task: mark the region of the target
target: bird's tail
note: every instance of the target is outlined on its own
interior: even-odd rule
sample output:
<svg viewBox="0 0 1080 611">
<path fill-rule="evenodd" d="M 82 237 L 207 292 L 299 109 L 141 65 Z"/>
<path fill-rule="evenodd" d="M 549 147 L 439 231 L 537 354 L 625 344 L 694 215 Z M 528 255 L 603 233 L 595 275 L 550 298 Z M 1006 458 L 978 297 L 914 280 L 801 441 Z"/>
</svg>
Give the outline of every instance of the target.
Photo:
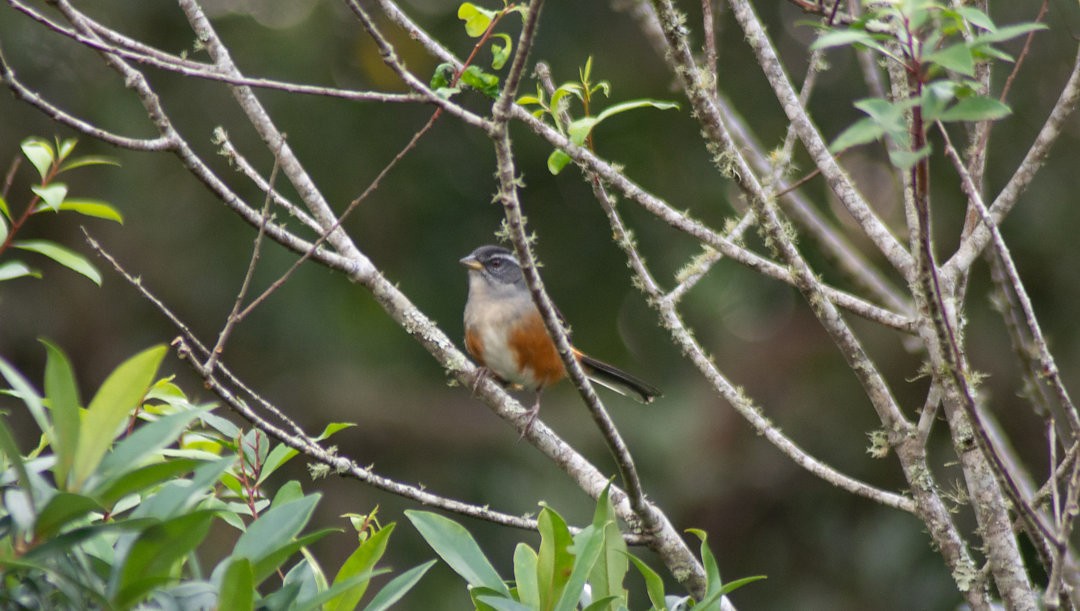
<svg viewBox="0 0 1080 611">
<path fill-rule="evenodd" d="M 615 367 L 575 350 L 576 355 L 584 371 L 591 380 L 625 396 L 633 398 L 643 403 L 647 404 L 662 394 L 658 389 L 627 373 Z"/>
</svg>

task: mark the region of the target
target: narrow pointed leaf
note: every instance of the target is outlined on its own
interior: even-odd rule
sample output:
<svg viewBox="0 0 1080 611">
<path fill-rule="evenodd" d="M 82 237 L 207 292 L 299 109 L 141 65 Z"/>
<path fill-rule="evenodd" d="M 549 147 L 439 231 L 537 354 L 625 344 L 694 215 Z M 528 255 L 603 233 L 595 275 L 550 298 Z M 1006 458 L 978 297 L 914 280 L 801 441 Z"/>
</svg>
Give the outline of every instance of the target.
<svg viewBox="0 0 1080 611">
<path fill-rule="evenodd" d="M 50 437 L 50 444 L 56 457 L 56 464 L 54 468 L 54 478 L 61 489 L 67 489 L 68 475 L 74 462 L 80 431 L 81 406 L 74 372 L 67 357 L 60 348 L 48 341 L 42 340 L 47 352 L 47 357 L 45 373 L 45 396 L 48 398 L 52 413 L 53 433 Z"/>
<path fill-rule="evenodd" d="M 406 571 L 389 582 L 376 594 L 365 608 L 365 611 L 386 611 L 416 585 L 416 584 L 437 561 L 432 560 Z"/>
<path fill-rule="evenodd" d="M 721 595 L 725 595 L 750 583 L 767 579 L 766 575 L 757 575 L 738 579 L 726 584 L 721 588 L 720 593 Z"/>
<path fill-rule="evenodd" d="M 493 594 L 479 595 L 476 600 L 483 603 L 495 611 L 532 611 L 535 609 L 523 604 L 508 598 L 504 598 Z"/>
<path fill-rule="evenodd" d="M 95 471 L 112 442 L 120 426 L 128 416 L 139 404 L 151 385 L 166 351 L 166 346 L 155 346 L 132 357 L 116 368 L 107 378 L 90 403 L 83 421 L 73 469 L 72 490 L 78 490 L 89 476 Z"/>
<path fill-rule="evenodd" d="M 11 260 L 0 263 L 0 281 L 10 280 L 21 277 L 29 276 L 41 278 L 41 273 L 28 267 L 25 263 L 15 260 Z"/>
<path fill-rule="evenodd" d="M 573 550 L 574 556 L 573 567 L 563 590 L 554 611 L 574 611 L 577 607 L 588 578 L 591 574 L 602 549 L 604 538 L 603 530 L 591 525 L 578 534 L 574 541 Z"/>
<path fill-rule="evenodd" d="M 660 110 L 674 109 L 678 109 L 679 105 L 674 102 L 646 99 L 637 99 L 616 104 L 604 109 L 597 117 L 598 122 L 606 119 L 614 115 L 638 108 L 652 108 Z"/>
<path fill-rule="evenodd" d="M 173 565 L 200 545 L 208 533 L 215 512 L 208 510 L 200 510 L 181 515 L 148 528 L 138 535 L 124 558 L 114 598 L 118 605 L 126 607 L 138 601 L 157 586 L 171 579 Z"/>
<path fill-rule="evenodd" d="M 97 489 L 108 487 L 117 479 L 143 465 L 149 460 L 155 459 L 158 451 L 174 442 L 186 428 L 188 424 L 198 416 L 201 411 L 193 410 L 186 412 L 178 412 L 139 427 L 135 432 L 117 444 L 113 451 L 107 454 L 101 463 L 95 478 Z"/>
<path fill-rule="evenodd" d="M 538 529 L 541 535 L 541 543 L 538 551 L 537 572 L 542 608 L 551 610 L 562 595 L 574 565 L 574 557 L 568 550 L 573 541 L 566 523 L 558 513 L 546 506 L 538 515 Z"/>
<path fill-rule="evenodd" d="M 355 551 L 344 562 L 334 578 L 334 584 L 351 579 L 356 576 L 371 571 L 384 554 L 391 534 L 396 524 L 390 523 L 377 531 L 370 537 L 359 545 Z M 369 582 L 363 581 L 340 593 L 325 604 L 326 611 L 351 610 L 355 608 L 367 589 Z"/>
<path fill-rule="evenodd" d="M 86 496 L 65 492 L 56 492 L 41 509 L 34 526 L 34 536 L 40 540 L 47 540 L 75 520 L 81 518 L 92 511 L 99 511 L 103 509 L 95 500 Z"/>
<path fill-rule="evenodd" d="M 312 494 L 302 498 L 286 503 L 269 510 L 252 523 L 238 541 L 234 549 L 234 555 L 249 557 L 257 563 L 278 548 L 292 540 L 306 525 L 321 495 Z"/>
<path fill-rule="evenodd" d="M 251 563 L 249 559 L 242 557 L 233 557 L 223 577 L 220 588 L 217 609 L 235 609 L 241 611 L 246 611 L 254 608 L 255 585 Z"/>
<path fill-rule="evenodd" d="M 111 205 L 104 201 L 88 199 L 66 199 L 60 205 L 59 210 L 64 211 L 72 211 L 86 216 L 108 220 L 121 224 L 124 222 L 122 214 Z"/>
<path fill-rule="evenodd" d="M 529 607 L 535 609 L 540 607 L 540 597 L 537 579 L 537 553 L 525 543 L 519 543 L 515 549 L 514 558 L 514 571 L 518 600 Z"/>
<path fill-rule="evenodd" d="M 52 436 L 52 425 L 45 411 L 42 398 L 27 380 L 15 369 L 8 364 L 4 359 L 0 358 L 0 373 L 7 381 L 14 394 L 23 401 L 38 427 L 47 438 Z"/>
<path fill-rule="evenodd" d="M 58 172 L 63 172 L 82 167 L 96 165 L 105 165 L 118 166 L 122 165 L 115 159 L 103 156 L 83 156 L 66 161 L 61 166 Z"/>
<path fill-rule="evenodd" d="M 100 272 L 82 255 L 65 247 L 50 241 L 42 240 L 26 240 L 13 242 L 12 246 L 24 250 L 35 252 L 45 256 L 60 264 L 81 274 L 100 286 L 102 279 Z"/>
<path fill-rule="evenodd" d="M 481 586 L 491 588 L 502 595 L 509 596 L 509 590 L 468 531 L 455 521 L 437 514 L 423 511 L 409 510 L 405 514 L 428 543 L 446 563 L 472 586 Z"/>
<path fill-rule="evenodd" d="M 628 558 L 635 566 L 641 574 L 646 584 L 646 590 L 650 601 L 655 609 L 663 609 L 665 606 L 665 592 L 663 580 L 658 573 L 637 557 L 627 553 Z"/>
</svg>

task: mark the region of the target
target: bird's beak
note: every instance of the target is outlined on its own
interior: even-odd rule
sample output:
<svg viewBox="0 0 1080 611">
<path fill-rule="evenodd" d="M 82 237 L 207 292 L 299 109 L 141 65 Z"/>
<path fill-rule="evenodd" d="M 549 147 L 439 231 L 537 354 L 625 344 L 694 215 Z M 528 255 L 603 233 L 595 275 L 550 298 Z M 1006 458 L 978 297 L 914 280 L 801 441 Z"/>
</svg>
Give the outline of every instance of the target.
<svg viewBox="0 0 1080 611">
<path fill-rule="evenodd" d="M 481 270 L 483 267 L 481 263 L 471 254 L 460 259 L 459 262 L 464 266 L 470 269 L 475 270 Z"/>
</svg>

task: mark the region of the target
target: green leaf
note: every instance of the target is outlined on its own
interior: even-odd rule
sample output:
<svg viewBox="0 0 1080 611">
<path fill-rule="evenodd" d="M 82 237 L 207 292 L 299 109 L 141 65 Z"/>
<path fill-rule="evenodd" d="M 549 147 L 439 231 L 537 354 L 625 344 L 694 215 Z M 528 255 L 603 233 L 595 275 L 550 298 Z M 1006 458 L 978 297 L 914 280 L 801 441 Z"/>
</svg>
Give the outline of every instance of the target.
<svg viewBox="0 0 1080 611">
<path fill-rule="evenodd" d="M 866 117 L 857 121 L 840 133 L 834 141 L 829 145 L 829 152 L 838 153 L 852 147 L 879 140 L 884 135 L 885 131 L 873 118 Z"/>
<path fill-rule="evenodd" d="M 283 444 L 279 444 L 272 449 L 262 464 L 262 470 L 256 483 L 261 484 L 277 470 L 286 463 L 298 454 L 297 450 Z M 334 422 L 328 424 L 320 435 L 314 438 L 315 441 L 321 441 L 327 439 L 335 433 L 357 425 L 354 423 Z"/>
<path fill-rule="evenodd" d="M 969 122 L 1000 119 L 1011 114 L 1011 109 L 1006 104 L 987 96 L 977 95 L 960 99 L 956 104 L 941 113 L 940 118 L 941 122 L 955 122 L 962 121 Z"/>
<path fill-rule="evenodd" d="M 7 458 L 8 462 L 12 464 L 18 477 L 19 486 L 28 492 L 31 492 L 31 485 L 27 471 L 20 451 L 12 433 L 6 422 L 6 418 L 0 416 L 0 449 Z M 0 367 L 6 367 L 6 363 L 0 358 Z M 33 504 L 33 500 L 31 496 L 28 500 Z"/>
<path fill-rule="evenodd" d="M 576 610 L 588 578 L 592 572 L 602 549 L 604 538 L 603 530 L 591 525 L 581 531 L 574 539 L 574 544 L 570 550 L 574 555 L 573 567 L 555 607 L 555 611 L 572 611 Z"/>
<path fill-rule="evenodd" d="M 0 357 L 0 372 L 7 381 L 15 395 L 23 401 L 38 427 L 47 438 L 52 437 L 52 425 L 45 411 L 42 398 L 27 380 L 5 360 Z"/>
<path fill-rule="evenodd" d="M 0 194 L 0 213 L 9 221 L 13 220 L 12 219 L 9 207 L 5 198 Z"/>
<path fill-rule="evenodd" d="M 572 143 L 578 146 L 583 145 L 594 127 L 601 121 L 598 117 L 584 117 L 573 121 L 568 125 L 567 134 Z"/>
<path fill-rule="evenodd" d="M 365 608 L 365 611 L 385 611 L 404 596 L 408 591 L 412 589 L 430 568 L 435 564 L 436 560 L 432 560 L 406 571 L 389 582 L 376 594 Z"/>
<path fill-rule="evenodd" d="M 67 556 L 75 547 L 84 542 L 102 536 L 115 536 L 114 533 L 143 530 L 157 523 L 154 519 L 129 519 L 105 523 L 98 523 L 68 531 L 56 537 L 50 539 L 31 549 L 22 559 L 29 560 L 47 559 L 53 556 Z"/>
<path fill-rule="evenodd" d="M 53 210 L 54 212 L 59 211 L 61 205 L 67 195 L 68 189 L 66 185 L 62 183 L 53 183 L 45 186 L 37 185 L 31 187 L 31 191 L 40 197 L 49 209 Z"/>
<path fill-rule="evenodd" d="M 120 166 L 121 164 L 115 159 L 103 156 L 83 156 L 68 161 L 62 164 L 58 172 L 60 173 L 86 166 L 101 165 Z"/>
<path fill-rule="evenodd" d="M 139 427 L 135 432 L 118 443 L 114 449 L 105 456 L 95 474 L 94 490 L 108 488 L 118 479 L 155 458 L 159 450 L 174 442 L 183 432 L 189 423 L 198 416 L 201 410 L 193 410 L 185 412 L 178 412 Z"/>
<path fill-rule="evenodd" d="M 290 558 L 298 552 L 302 552 L 304 549 L 330 534 L 341 532 L 340 529 L 323 529 L 318 531 L 302 536 L 279 547 L 270 551 L 260 560 L 254 563 L 254 572 L 256 583 L 260 584 L 274 573 Z M 379 574 L 378 570 L 372 574 Z"/>
<path fill-rule="evenodd" d="M 491 50 L 493 56 L 491 66 L 493 69 L 498 70 L 502 68 L 510 57 L 513 46 L 511 37 L 504 33 L 494 33 L 491 38 L 498 38 L 504 41 L 502 45 L 491 43 Z"/>
<path fill-rule="evenodd" d="M 541 537 L 541 543 L 538 551 L 537 572 L 542 608 L 547 609 L 553 608 L 556 601 L 561 597 L 574 566 L 574 557 L 568 550 L 573 541 L 565 522 L 558 513 L 545 506 L 538 515 L 538 527 Z"/>
<path fill-rule="evenodd" d="M 217 609 L 225 609 L 249 610 L 254 608 L 255 586 L 251 562 L 248 558 L 234 556 L 230 558 L 228 567 L 225 571 L 219 590 Z"/>
<path fill-rule="evenodd" d="M 90 403 L 84 416 L 73 468 L 70 490 L 79 490 L 88 477 L 95 471 L 112 442 L 120 426 L 126 418 L 140 403 L 153 381 L 167 348 L 159 345 L 146 350 L 130 358 L 115 369 L 104 382 Z"/>
<path fill-rule="evenodd" d="M 450 567 L 465 579 L 470 586 L 481 586 L 491 588 L 502 595 L 509 596 L 509 590 L 483 553 L 472 536 L 463 526 L 452 520 L 431 512 L 412 510 L 407 510 L 405 514 L 427 542 Z"/>
<path fill-rule="evenodd" d="M 7 239 L 9 234 L 8 223 L 2 218 L 0 218 L 0 244 L 3 244 Z"/>
<path fill-rule="evenodd" d="M 955 7 L 956 12 L 966 21 L 972 25 L 991 32 L 997 29 L 990 17 L 981 10 L 972 6 L 961 6 Z"/>
<path fill-rule="evenodd" d="M 856 29 L 844 29 L 842 30 L 833 30 L 825 32 L 814 41 L 810 47 L 812 51 L 829 48 L 859 44 L 868 45 L 876 42 L 871 34 L 864 30 Z"/>
<path fill-rule="evenodd" d="M 626 555 L 635 566 L 641 574 L 644 579 L 648 596 L 651 603 L 655 609 L 661 609 L 665 608 L 665 592 L 663 580 L 658 573 L 651 568 L 643 561 L 631 554 Z"/>
<path fill-rule="evenodd" d="M 171 580 L 174 565 L 198 547 L 209 531 L 215 512 L 208 510 L 197 510 L 151 526 L 138 534 L 122 561 L 116 586 L 112 588 L 113 600 L 118 607 L 125 608 L 137 602 L 157 587 Z"/>
<path fill-rule="evenodd" d="M 237 541 L 233 554 L 250 558 L 256 565 L 276 550 L 290 542 L 306 525 L 321 495 L 315 493 L 270 509 L 253 522 Z"/>
<path fill-rule="evenodd" d="M 21 277 L 29 276 L 41 278 L 41 273 L 28 267 L 27 265 L 20 261 L 14 260 L 10 260 L 0 263 L 0 281 L 10 280 Z"/>
<path fill-rule="evenodd" d="M 73 466 L 80 433 L 81 404 L 74 372 L 67 357 L 59 347 L 45 340 L 39 340 L 44 344 L 47 354 L 44 388 L 52 413 L 53 433 L 50 437 L 49 442 L 56 457 L 56 463 L 54 467 L 54 478 L 59 488 L 66 489 L 68 480 L 68 474 Z"/>
<path fill-rule="evenodd" d="M 133 515 L 137 517 L 152 517 L 162 521 L 180 514 L 202 499 L 208 490 L 217 483 L 222 474 L 235 463 L 235 457 L 230 456 L 201 464 L 195 468 L 190 478 L 182 481 L 170 481 L 144 500 L 136 509 Z"/>
<path fill-rule="evenodd" d="M 452 64 L 448 63 L 441 63 L 436 68 L 430 81 L 430 88 L 435 91 L 449 87 L 454 73 L 454 68 Z"/>
<path fill-rule="evenodd" d="M 72 211 L 83 215 L 113 221 L 123 225 L 123 217 L 121 213 L 112 206 L 106 202 L 98 200 L 84 199 L 67 199 L 62 202 L 59 208 L 60 211 Z"/>
<path fill-rule="evenodd" d="M 934 63 L 948 70 L 967 76 L 974 76 L 975 62 L 972 52 L 965 43 L 960 42 L 935 51 L 924 56 L 924 61 Z"/>
<path fill-rule="evenodd" d="M 84 516 L 92 511 L 100 511 L 104 508 L 93 499 L 82 495 L 65 492 L 57 492 L 47 501 L 38 514 L 34 527 L 34 535 L 39 540 L 50 539 L 72 522 Z"/>
<path fill-rule="evenodd" d="M 109 482 L 103 483 L 89 493 L 103 505 L 111 510 L 113 505 L 121 499 L 131 494 L 144 491 L 163 482 L 177 478 L 195 469 L 202 461 L 190 458 L 175 458 L 164 462 L 154 463 L 128 471 L 121 476 L 112 478 Z"/>
<path fill-rule="evenodd" d="M 524 106 L 529 105 L 538 105 L 542 104 L 542 100 L 535 96 L 531 95 L 526 95 L 518 98 L 515 102 L 516 104 Z"/>
<path fill-rule="evenodd" d="M 928 123 L 935 121 L 941 116 L 947 106 L 954 98 L 959 85 L 952 81 L 940 80 L 925 85 L 919 104 L 922 108 L 923 120 Z"/>
<path fill-rule="evenodd" d="M 355 551 L 347 558 L 337 573 L 334 579 L 335 584 L 352 578 L 363 573 L 371 571 L 384 554 L 391 534 L 396 524 L 390 523 L 380 529 L 359 545 Z M 369 585 L 369 581 L 362 581 L 346 591 L 339 594 L 325 605 L 326 611 L 349 610 L 355 609 Z"/>
<path fill-rule="evenodd" d="M 100 272 L 81 254 L 53 242 L 44 240 L 24 240 L 12 242 L 12 246 L 20 249 L 39 253 L 66 267 L 83 275 L 99 286 L 101 285 L 102 279 Z"/>
<path fill-rule="evenodd" d="M 36 168 L 42 180 L 45 180 L 54 161 L 55 155 L 52 145 L 47 141 L 43 139 L 35 137 L 31 137 L 24 140 L 21 144 L 21 148 L 24 154 Z"/>
<path fill-rule="evenodd" d="M 721 595 L 725 595 L 750 583 L 767 579 L 766 575 L 758 575 L 743 578 L 730 582 L 724 585 L 719 592 Z"/>
<path fill-rule="evenodd" d="M 1002 27 L 975 37 L 969 44 L 973 46 L 978 46 L 1002 42 L 1028 33 L 1034 31 L 1047 29 L 1049 27 L 1042 23 L 1022 23 Z"/>
<path fill-rule="evenodd" d="M 489 28 L 496 14 L 495 12 L 477 6 L 470 2 L 464 2 L 459 7 L 457 14 L 459 19 L 465 21 L 465 26 L 466 32 L 469 37 L 476 38 L 482 36 Z"/>
<path fill-rule="evenodd" d="M 497 98 L 499 93 L 499 77 L 486 72 L 478 66 L 472 65 L 466 68 L 462 73 L 460 79 L 461 83 L 474 89 L 491 98 Z"/>
<path fill-rule="evenodd" d="M 519 602 L 490 593 L 484 593 L 473 596 L 475 600 L 486 605 L 495 611 L 532 611 L 536 608 L 531 608 Z M 477 594 L 475 591 L 470 593 Z"/>
<path fill-rule="evenodd" d="M 61 162 L 67 158 L 74 149 L 77 143 L 77 140 L 73 138 L 66 139 L 62 141 L 57 137 L 55 137 L 57 157 Z"/>
<path fill-rule="evenodd" d="M 597 122 L 603 121 L 609 117 L 618 114 L 631 110 L 639 108 L 652 108 L 660 110 L 675 109 L 679 108 L 678 103 L 649 99 L 637 99 L 616 104 L 604 109 L 597 117 Z"/>
<path fill-rule="evenodd" d="M 623 604 L 623 597 L 619 596 L 608 596 L 598 599 L 593 599 L 591 603 L 581 611 L 605 611 L 609 609 L 625 609 L 625 605 Z"/>
<path fill-rule="evenodd" d="M 917 151 L 901 150 L 889 150 L 890 162 L 899 169 L 904 170 L 909 169 L 925 157 L 929 156 L 932 150 L 929 144 Z"/>
<path fill-rule="evenodd" d="M 699 529 L 687 529 L 688 532 L 698 537 L 701 541 L 700 554 L 706 578 L 706 598 L 710 595 L 720 590 L 722 583 L 719 570 L 718 565 L 707 543 L 707 533 Z"/>
<path fill-rule="evenodd" d="M 571 158 L 567 154 L 560 150 L 554 150 L 549 156 L 547 160 L 547 168 L 552 175 L 557 175 L 571 162 Z"/>
<path fill-rule="evenodd" d="M 616 515 L 609 499 L 610 484 L 599 497 L 592 524 L 602 534 L 602 546 L 592 572 L 589 577 L 593 599 L 598 600 L 609 597 L 620 599 L 626 599 L 626 592 L 623 585 L 628 568 L 626 544 L 618 527 Z"/>
<path fill-rule="evenodd" d="M 537 576 L 537 553 L 525 543 L 518 543 L 514 555 L 514 574 L 518 600 L 532 609 L 540 609 L 540 597 Z"/>
</svg>

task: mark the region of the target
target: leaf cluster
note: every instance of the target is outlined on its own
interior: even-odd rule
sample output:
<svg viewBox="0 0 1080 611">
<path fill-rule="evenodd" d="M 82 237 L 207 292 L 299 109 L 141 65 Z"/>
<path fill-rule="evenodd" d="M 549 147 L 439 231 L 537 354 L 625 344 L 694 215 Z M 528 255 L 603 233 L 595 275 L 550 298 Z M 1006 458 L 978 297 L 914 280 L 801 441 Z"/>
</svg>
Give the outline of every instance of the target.
<svg viewBox="0 0 1080 611">
<path fill-rule="evenodd" d="M 706 544 L 704 532 L 691 530 L 702 540 L 701 553 L 707 576 L 706 596 L 695 604 L 691 598 L 665 595 L 663 579 L 641 560 L 629 553 L 618 526 L 615 513 L 606 488 L 599 498 L 591 524 L 573 535 L 564 519 L 554 510 L 545 506 L 538 516 L 538 528 L 541 539 L 538 550 L 519 542 L 513 557 L 514 579 L 511 583 L 502 579 L 467 530 L 457 522 L 434 513 L 422 511 L 407 511 L 406 515 L 428 543 L 445 562 L 468 583 L 474 608 L 478 611 L 622 611 L 629 609 L 628 592 L 623 585 L 631 562 L 644 578 L 651 610 L 686 609 L 720 610 L 723 596 L 740 587 L 764 577 L 753 577 L 723 584 L 714 557 Z"/>
<path fill-rule="evenodd" d="M 269 443 L 260 431 L 244 431 L 212 412 L 214 406 L 193 404 L 169 378 L 156 378 L 167 347 L 156 346 L 127 359 L 106 378 L 86 407 L 82 406 L 74 373 L 65 352 L 45 341 L 47 356 L 43 395 L 7 362 L 0 358 L 0 373 L 42 432 L 40 443 L 27 455 L 21 453 L 5 418 L 0 418 L 0 608 L 26 608 L 313 609 L 355 609 L 374 576 L 387 571 L 374 568 L 384 552 L 394 524 L 379 528 L 373 519 L 361 521 L 359 543 L 331 580 L 306 548 L 336 530 L 305 532 L 321 495 L 304 493 L 299 483 L 291 480 L 270 495 L 265 488 L 266 479 L 297 454 L 293 449 Z M 234 528 L 238 535 L 230 553 L 207 572 L 196 555 L 217 520 Z M 383 610 L 404 595 L 426 571 L 430 563 L 399 575 L 373 597 L 366 609 Z M 325 438 L 345 426 L 334 423 L 322 434 Z"/>
<path fill-rule="evenodd" d="M 591 105 L 595 95 L 600 94 L 609 98 L 611 87 L 608 81 L 591 82 L 592 57 L 590 56 L 579 70 L 579 78 L 577 82 L 570 81 L 558 86 L 548 98 L 544 89 L 538 82 L 535 95 L 525 95 L 518 98 L 516 103 L 522 106 L 535 106 L 531 113 L 538 118 L 550 117 L 558 131 L 568 138 L 574 145 L 582 146 L 590 139 L 593 131 L 601 122 L 615 115 L 639 108 L 678 109 L 678 103 L 648 99 L 637 99 L 611 105 L 596 115 L 591 115 Z M 548 157 L 547 166 L 551 174 L 558 175 L 572 160 L 563 150 L 556 150 Z M 569 102 L 575 99 L 582 105 L 583 116 L 576 118 L 571 117 Z"/>
<path fill-rule="evenodd" d="M 895 2 L 875 4 L 860 18 L 845 28 L 827 29 L 811 46 L 812 50 L 854 46 L 870 49 L 903 66 L 915 84 L 912 95 L 904 99 L 866 98 L 855 103 L 856 107 L 867 115 L 844 130 L 829 146 L 835 152 L 888 137 L 895 146 L 890 149 L 890 161 L 898 168 L 907 169 L 931 153 L 929 144 L 911 151 L 912 142 L 908 118 L 916 108 L 920 112 L 923 124 L 958 122 L 993 121 L 1007 116 L 1012 110 L 1003 102 L 979 92 L 979 84 L 974 79 L 977 64 L 993 60 L 1013 61 L 1013 57 L 993 45 L 1046 27 L 1038 23 L 1024 23 L 1001 27 L 997 26 L 986 13 L 972 6 L 952 6 L 926 0 L 899 0 Z"/>
<path fill-rule="evenodd" d="M 53 143 L 39 137 L 30 137 L 21 143 L 21 151 L 37 171 L 41 182 L 30 187 L 30 197 L 22 213 L 14 216 L 5 194 L 0 194 L 0 257 L 11 248 L 37 253 L 75 271 L 100 285 L 101 275 L 94 265 L 82 255 L 66 247 L 49 240 L 31 239 L 15 240 L 15 236 L 30 216 L 46 213 L 72 212 L 123 224 L 123 217 L 112 205 L 101 200 L 69 197 L 68 185 L 56 180 L 61 174 L 81 167 L 101 165 L 119 165 L 116 161 L 107 157 L 93 156 L 70 157 L 76 146 L 75 139 L 57 140 Z M 40 278 L 42 274 L 19 259 L 0 260 L 0 281 L 28 276 Z"/>
<path fill-rule="evenodd" d="M 466 33 L 470 38 L 479 38 L 477 50 L 489 41 L 492 58 L 490 65 L 492 70 L 501 70 L 509 59 L 513 49 L 513 41 L 507 33 L 493 31 L 495 27 L 505 15 L 515 13 L 524 17 L 525 9 L 523 5 L 509 3 L 504 0 L 502 9 L 496 11 L 484 8 L 470 2 L 464 2 L 458 7 L 457 17 L 463 21 Z M 448 98 L 461 91 L 462 86 L 473 89 L 492 99 L 498 98 L 500 80 L 498 76 L 471 62 L 475 52 L 469 58 L 460 72 L 456 72 L 453 65 L 447 62 L 437 65 L 429 86 L 438 95 L 444 98 Z"/>
</svg>

